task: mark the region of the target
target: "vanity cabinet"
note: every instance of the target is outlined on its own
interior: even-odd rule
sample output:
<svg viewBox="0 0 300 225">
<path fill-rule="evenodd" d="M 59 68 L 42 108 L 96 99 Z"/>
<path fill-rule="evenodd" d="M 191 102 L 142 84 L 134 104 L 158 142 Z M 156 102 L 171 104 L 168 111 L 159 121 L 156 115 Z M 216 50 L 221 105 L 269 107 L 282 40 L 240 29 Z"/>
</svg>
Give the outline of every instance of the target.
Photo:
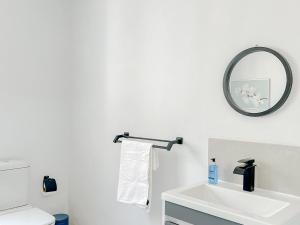
<svg viewBox="0 0 300 225">
<path fill-rule="evenodd" d="M 165 202 L 164 215 L 165 213 L 165 220 L 164 224 L 167 225 L 242 225 L 237 223 L 226 220 L 207 214 L 198 211 L 182 206 L 169 202 Z M 169 218 L 173 218 L 176 220 L 167 219 Z"/>
</svg>

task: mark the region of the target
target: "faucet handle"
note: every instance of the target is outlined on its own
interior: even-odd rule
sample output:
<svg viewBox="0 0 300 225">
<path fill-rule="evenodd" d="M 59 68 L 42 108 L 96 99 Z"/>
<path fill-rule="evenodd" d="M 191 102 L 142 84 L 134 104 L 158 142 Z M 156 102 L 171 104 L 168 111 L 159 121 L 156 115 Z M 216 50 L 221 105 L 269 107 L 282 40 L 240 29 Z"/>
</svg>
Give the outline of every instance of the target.
<svg viewBox="0 0 300 225">
<path fill-rule="evenodd" d="M 255 160 L 256 159 L 247 158 L 245 159 L 243 159 L 238 161 L 239 163 L 243 163 L 247 165 L 248 166 L 250 166 L 254 164 Z"/>
</svg>

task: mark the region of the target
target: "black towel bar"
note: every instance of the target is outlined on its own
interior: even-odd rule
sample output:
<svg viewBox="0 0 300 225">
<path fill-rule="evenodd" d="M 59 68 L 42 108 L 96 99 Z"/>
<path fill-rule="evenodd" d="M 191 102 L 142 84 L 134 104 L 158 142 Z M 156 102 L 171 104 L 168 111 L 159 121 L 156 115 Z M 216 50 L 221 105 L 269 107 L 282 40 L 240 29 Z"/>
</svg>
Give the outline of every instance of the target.
<svg viewBox="0 0 300 225">
<path fill-rule="evenodd" d="M 122 141 L 118 139 L 124 138 L 129 139 L 134 139 L 143 140 L 159 142 L 164 142 L 168 143 L 167 146 L 153 145 L 153 148 L 165 149 L 169 151 L 170 151 L 174 144 L 183 144 L 183 138 L 181 137 L 177 137 L 176 140 L 171 140 L 173 141 L 167 140 L 156 139 L 150 138 L 146 138 L 130 136 L 128 132 L 126 132 L 122 135 L 118 135 L 114 138 L 113 142 L 116 143 L 121 143 Z"/>
</svg>

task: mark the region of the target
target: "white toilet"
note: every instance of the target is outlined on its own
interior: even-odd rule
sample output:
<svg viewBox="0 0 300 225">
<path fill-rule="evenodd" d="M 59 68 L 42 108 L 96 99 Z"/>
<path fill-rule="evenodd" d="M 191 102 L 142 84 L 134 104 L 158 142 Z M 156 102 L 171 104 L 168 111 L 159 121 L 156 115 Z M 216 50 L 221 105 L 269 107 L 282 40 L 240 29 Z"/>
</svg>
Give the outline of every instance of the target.
<svg viewBox="0 0 300 225">
<path fill-rule="evenodd" d="M 37 208 L 32 207 L 28 203 L 29 179 L 29 165 L 22 161 L 9 160 L 11 161 L 0 161 L 0 225 L 55 225 L 55 218 L 49 214 Z"/>
</svg>

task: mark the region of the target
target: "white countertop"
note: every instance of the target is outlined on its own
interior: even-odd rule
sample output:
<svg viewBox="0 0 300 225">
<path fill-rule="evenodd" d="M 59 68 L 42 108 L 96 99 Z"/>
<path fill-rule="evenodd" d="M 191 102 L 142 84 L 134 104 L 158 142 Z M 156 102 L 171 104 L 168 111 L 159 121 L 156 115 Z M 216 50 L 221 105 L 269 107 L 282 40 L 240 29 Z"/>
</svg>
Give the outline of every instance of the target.
<svg viewBox="0 0 300 225">
<path fill-rule="evenodd" d="M 254 192 L 249 193 L 242 190 L 242 186 L 225 182 L 221 182 L 216 186 L 207 185 L 204 183 L 188 187 L 180 188 L 168 191 L 162 194 L 162 200 L 180 205 L 208 214 L 234 222 L 246 225 L 300 225 L 300 197 L 266 190 L 256 188 Z M 236 194 L 236 196 L 242 195 L 246 195 L 249 200 L 253 195 L 253 199 L 261 197 L 273 200 L 287 203 L 282 209 L 278 210 L 279 212 L 274 213 L 269 216 L 260 216 L 223 205 L 212 202 L 209 202 L 208 198 L 203 196 L 203 200 L 200 196 L 187 195 L 186 192 L 201 186 L 203 185 L 210 187 L 217 187 L 221 189 L 233 191 L 231 192 Z M 251 208 L 252 207 L 256 207 L 256 202 L 249 202 Z M 236 201 L 233 197 L 232 202 Z"/>
</svg>

